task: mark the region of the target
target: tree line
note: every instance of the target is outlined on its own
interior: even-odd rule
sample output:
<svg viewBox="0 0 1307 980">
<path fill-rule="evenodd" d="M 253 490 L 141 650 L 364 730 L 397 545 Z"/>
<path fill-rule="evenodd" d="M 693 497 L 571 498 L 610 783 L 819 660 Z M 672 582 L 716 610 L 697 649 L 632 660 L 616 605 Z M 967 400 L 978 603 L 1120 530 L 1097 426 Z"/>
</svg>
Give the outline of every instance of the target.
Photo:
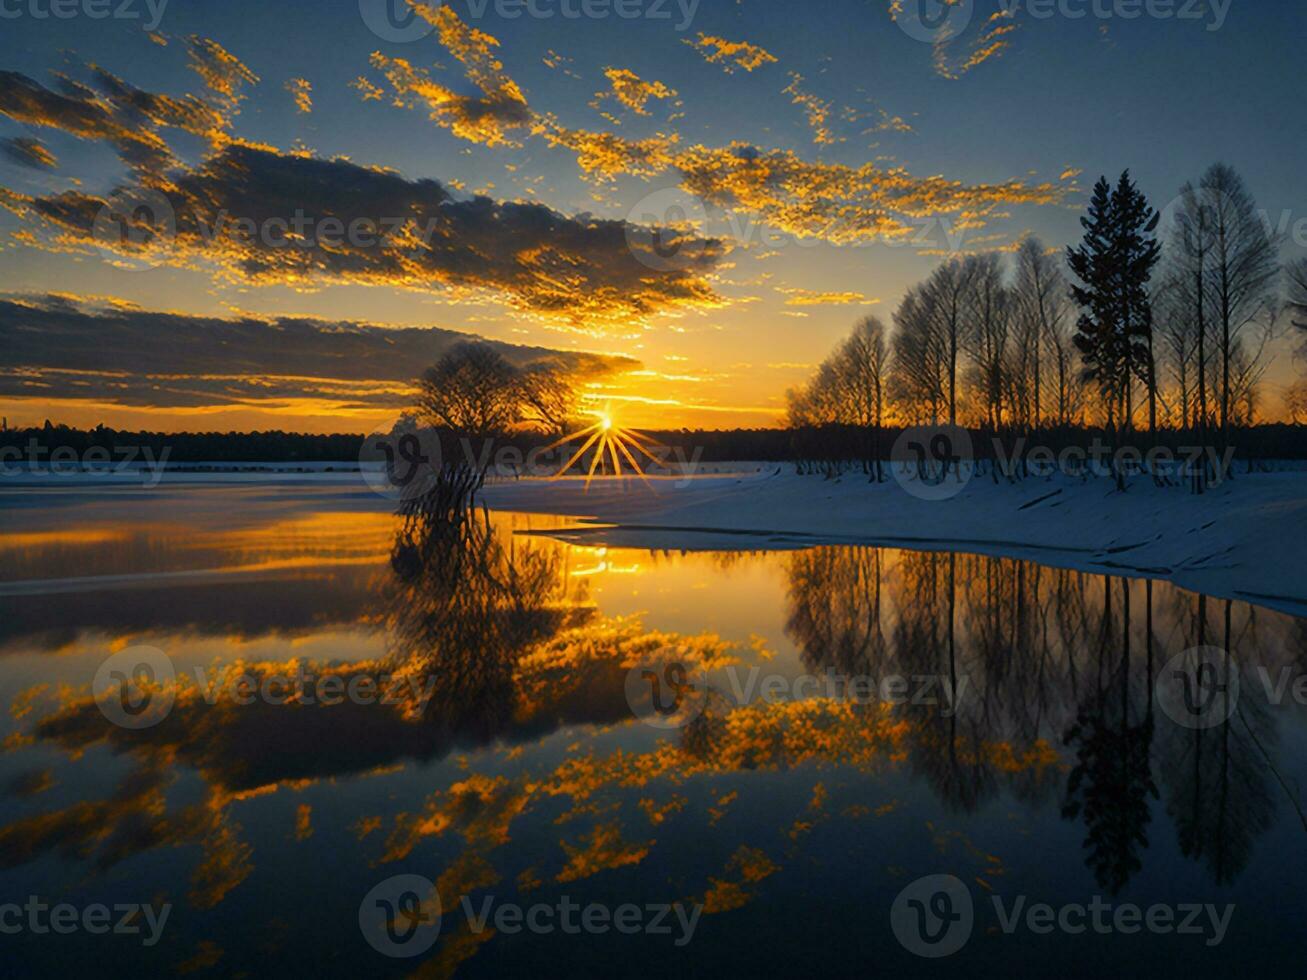
<svg viewBox="0 0 1307 980">
<path fill-rule="evenodd" d="M 1307 259 L 1281 266 L 1280 241 L 1240 176 L 1226 164 L 1214 164 L 1196 184 L 1187 182 L 1163 213 L 1153 208 L 1126 171 L 1114 185 L 1101 177 L 1082 219 L 1083 239 L 1060 254 L 1029 235 L 1010 254 L 995 252 L 953 258 L 908 290 L 892 316 L 892 329 L 876 316 L 863 317 L 804 385 L 788 393 L 788 419 L 801 453 L 870 458 L 877 473 L 886 448 L 887 425 L 959 424 L 1003 436 L 1076 428 L 1101 429 L 1121 446 L 1145 429 L 1154 444 L 1182 436 L 1224 448 L 1261 418 L 1269 345 L 1284 319 L 1302 331 L 1307 354 Z M 1300 381 L 1286 392 L 1285 405 L 1292 424 L 1307 422 L 1307 385 Z M 1201 491 L 1211 473 L 1194 474 L 1194 488 Z"/>
</svg>

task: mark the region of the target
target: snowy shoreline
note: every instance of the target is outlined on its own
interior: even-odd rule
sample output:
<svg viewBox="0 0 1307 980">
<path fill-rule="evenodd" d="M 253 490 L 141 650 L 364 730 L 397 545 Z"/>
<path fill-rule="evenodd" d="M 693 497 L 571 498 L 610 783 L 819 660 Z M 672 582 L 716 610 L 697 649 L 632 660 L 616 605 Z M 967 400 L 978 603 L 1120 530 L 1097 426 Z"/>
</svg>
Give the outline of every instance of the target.
<svg viewBox="0 0 1307 980">
<path fill-rule="evenodd" d="M 934 501 L 913 496 L 891 478 L 877 485 L 855 470 L 835 479 L 795 475 L 793 464 L 738 462 L 699 464 L 693 476 L 595 477 L 587 492 L 584 477 L 554 479 L 493 477 L 479 493 L 477 502 L 492 509 L 574 518 L 573 526 L 541 533 L 580 543 L 680 551 L 794 549 L 826 544 L 872 545 L 913 550 L 954 551 L 1020 559 L 1093 573 L 1164 580 L 1208 596 L 1238 599 L 1307 618 L 1307 471 L 1292 463 L 1271 472 L 1241 473 L 1199 497 L 1180 486 L 1157 487 L 1147 476 L 1133 476 L 1125 493 L 1116 492 L 1112 479 L 1056 475 L 995 482 L 990 475 L 975 476 L 952 498 Z M 395 501 L 375 491 L 358 471 L 335 464 L 225 464 L 165 471 L 157 487 L 142 480 L 151 474 L 27 475 L 0 481 L 1 524 L 21 523 L 21 508 L 50 493 L 64 501 L 154 499 L 160 515 L 169 513 L 169 497 L 203 491 L 284 495 L 288 506 L 298 496 L 348 509 L 394 510 Z"/>
<path fill-rule="evenodd" d="M 950 550 L 1023 559 L 1090 572 L 1167 580 L 1185 589 L 1254 603 L 1307 617 L 1307 472 L 1243 473 L 1198 497 L 1181 487 L 1158 487 L 1146 478 L 1134 477 L 1125 493 L 1116 492 L 1111 481 L 1055 475 L 1008 483 L 977 476 L 949 500 L 920 500 L 892 481 L 876 485 L 855 472 L 836 479 L 794 475 L 791 465 L 762 464 L 762 472 L 653 481 L 653 489 L 634 479 L 596 479 L 585 492 L 582 479 L 493 483 L 479 498 L 490 508 L 578 517 L 578 527 L 549 534 L 572 541 L 679 550 L 795 548 L 824 544 L 864 544 L 920 550 Z"/>
</svg>

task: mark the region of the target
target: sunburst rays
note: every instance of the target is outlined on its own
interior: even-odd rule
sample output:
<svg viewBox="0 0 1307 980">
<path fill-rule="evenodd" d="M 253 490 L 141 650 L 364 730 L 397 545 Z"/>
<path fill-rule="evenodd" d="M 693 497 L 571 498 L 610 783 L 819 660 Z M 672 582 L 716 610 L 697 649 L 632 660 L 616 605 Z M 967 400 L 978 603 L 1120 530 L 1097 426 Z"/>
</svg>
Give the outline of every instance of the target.
<svg viewBox="0 0 1307 980">
<path fill-rule="evenodd" d="M 593 424 L 563 437 L 548 447 L 547 452 L 578 439 L 584 440 L 581 446 L 559 469 L 552 478 L 557 479 L 565 474 L 593 448 L 593 452 L 586 475 L 584 489 L 588 491 L 589 486 L 597 471 L 602 475 L 606 469 L 616 476 L 623 476 L 623 458 L 632 471 L 653 491 L 653 487 L 633 450 L 646 457 L 655 464 L 662 466 L 663 460 L 654 455 L 652 449 L 668 449 L 665 445 L 645 434 L 618 424 L 609 405 L 602 410 L 593 412 L 596 420 Z"/>
</svg>

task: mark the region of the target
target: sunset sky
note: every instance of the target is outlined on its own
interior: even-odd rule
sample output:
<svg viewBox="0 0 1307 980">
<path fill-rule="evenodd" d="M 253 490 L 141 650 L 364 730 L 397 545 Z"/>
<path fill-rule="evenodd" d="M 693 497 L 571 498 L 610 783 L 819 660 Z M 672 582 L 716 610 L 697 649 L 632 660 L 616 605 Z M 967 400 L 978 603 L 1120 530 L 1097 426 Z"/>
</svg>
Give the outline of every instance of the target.
<svg viewBox="0 0 1307 980">
<path fill-rule="evenodd" d="M 151 32 L 151 7 L 135 0 L 136 19 L 37 16 L 49 3 L 6 5 L 0 48 L 0 409 L 11 425 L 53 421 L 164 429 L 365 431 L 394 417 L 410 400 L 407 384 L 461 331 L 536 350 L 507 351 L 522 362 L 555 350 L 586 353 L 585 366 L 612 369 L 589 389 L 634 426 L 723 428 L 777 424 L 787 388 L 801 381 L 860 315 L 889 317 L 904 291 L 950 252 L 1005 248 L 1032 231 L 1054 247 L 1073 241 L 1092 180 L 1128 167 L 1157 208 L 1218 159 L 1242 173 L 1271 223 L 1286 230 L 1285 256 L 1301 254 L 1307 132 L 1301 102 L 1302 43 L 1307 17 L 1300 4 L 1267 0 L 1197 3 L 1198 18 L 1041 17 L 993 0 L 958 0 L 957 35 L 923 39 L 912 0 L 638 0 L 590 3 L 595 17 L 574 16 L 583 0 L 535 0 L 545 19 L 492 0 L 420 7 L 413 21 L 385 17 L 384 2 L 170 0 Z M 96 215 L 122 186 L 140 188 L 133 202 L 165 200 L 177 219 L 166 249 L 125 254 L 107 249 Z M 397 232 L 387 243 L 342 241 L 318 224 L 316 247 L 242 237 L 229 220 L 292 223 L 298 209 L 311 219 L 370 217 Z M 1278 388 L 1300 369 L 1287 354 L 1274 358 L 1264 412 L 1279 412 Z M 699 222 L 656 240 L 649 228 Z"/>
</svg>

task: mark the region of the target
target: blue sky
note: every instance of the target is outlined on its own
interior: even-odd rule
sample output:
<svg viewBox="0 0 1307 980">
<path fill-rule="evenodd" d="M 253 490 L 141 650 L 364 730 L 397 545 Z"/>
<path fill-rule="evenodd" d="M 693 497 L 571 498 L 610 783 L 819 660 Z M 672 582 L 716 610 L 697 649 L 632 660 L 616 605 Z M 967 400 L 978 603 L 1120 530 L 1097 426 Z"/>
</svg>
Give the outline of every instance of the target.
<svg viewBox="0 0 1307 980">
<path fill-rule="evenodd" d="M 463 199 L 480 192 L 497 202 L 539 202 L 563 215 L 632 220 L 682 193 L 704 202 L 703 237 L 724 240 L 724 257 L 635 303 L 619 302 L 596 318 L 566 315 L 504 277 L 452 282 L 443 266 L 422 279 L 242 278 L 223 257 L 192 250 L 181 260 L 130 271 L 94 250 L 53 243 L 38 217 L 0 208 L 0 291 L 12 294 L 68 293 L 205 316 L 285 315 L 464 330 L 515 343 L 619 354 L 640 359 L 644 369 L 596 393 L 625 401 L 640 424 L 755 425 L 774 423 L 785 394 L 862 314 L 889 317 L 905 289 L 928 273 L 946 251 L 1007 247 L 1030 231 L 1057 247 L 1075 239 L 1086 190 L 1097 175 L 1129 168 L 1158 207 L 1216 159 L 1236 166 L 1273 222 L 1307 216 L 1302 174 L 1307 138 L 1301 102 L 1301 45 L 1307 13 L 1299 3 L 1235 0 L 1193 18 L 1035 16 L 1038 6 L 1004 15 L 995 0 L 975 0 L 967 27 L 945 45 L 919 40 L 904 26 L 915 0 L 840 0 L 808 4 L 762 0 L 701 0 L 683 31 L 684 9 L 667 3 L 668 18 L 506 18 L 492 1 L 477 17 L 464 2 L 449 4 L 461 31 L 482 31 L 530 122 L 510 121 L 498 135 L 460 133 L 448 112 L 435 118 L 428 91 L 394 82 L 370 57 L 404 61 L 478 110 L 485 91 L 438 31 L 411 43 L 388 42 L 370 31 L 356 3 L 170 1 L 163 10 L 156 41 L 143 28 L 147 7 L 138 0 L 139 20 L 34 17 L 49 0 L 9 0 L 0 41 L 0 68 L 53 88 L 52 70 L 84 82 L 92 64 L 145 92 L 223 101 L 188 65 L 189 37 L 210 38 L 259 78 L 243 84 L 221 135 L 161 129 L 178 168 L 198 168 L 234 140 L 278 154 L 335 159 L 437 181 Z M 58 160 L 53 169 L 0 161 L 0 187 L 29 201 L 68 192 L 102 197 L 133 178 L 112 141 L 75 134 L 65 122 L 0 109 L 0 139 L 37 139 Z M 163 415 L 179 426 L 200 411 L 243 426 L 289 412 L 306 418 L 305 427 L 356 429 L 379 420 L 377 408 L 336 406 L 317 398 L 260 405 L 244 399 L 204 407 L 119 405 L 53 391 L 3 404 L 10 418 Z M 667 140 L 671 163 L 642 173 L 629 165 L 586 171 L 576 150 L 550 143 L 564 131 L 576 142 Z M 735 193 L 740 146 L 793 168 L 795 186 L 764 201 Z M 823 178 L 871 165 L 875 194 L 904 174 L 912 198 L 852 200 L 817 189 Z M 750 45 L 773 58 L 749 70 L 727 57 L 710 63 L 701 36 Z M 624 105 L 604 69 L 631 72 L 641 87 L 660 83 L 676 94 Z M 884 219 L 890 233 L 841 242 L 820 216 L 836 212 L 852 223 Z M 613 269 L 581 292 L 640 290 L 629 271 Z M 294 78 L 309 83 L 312 111 L 300 111 L 286 85 Z M 687 153 L 703 166 L 700 187 L 687 190 Z M 935 177 L 967 190 L 943 194 L 924 185 Z M 1064 10 L 1090 9 L 1089 0 L 1061 0 Z M 293 180 L 285 192 L 287 214 L 296 207 Z M 557 13 L 564 0 L 536 0 Z M 1271 381 L 1286 379 L 1287 357 Z"/>
</svg>

